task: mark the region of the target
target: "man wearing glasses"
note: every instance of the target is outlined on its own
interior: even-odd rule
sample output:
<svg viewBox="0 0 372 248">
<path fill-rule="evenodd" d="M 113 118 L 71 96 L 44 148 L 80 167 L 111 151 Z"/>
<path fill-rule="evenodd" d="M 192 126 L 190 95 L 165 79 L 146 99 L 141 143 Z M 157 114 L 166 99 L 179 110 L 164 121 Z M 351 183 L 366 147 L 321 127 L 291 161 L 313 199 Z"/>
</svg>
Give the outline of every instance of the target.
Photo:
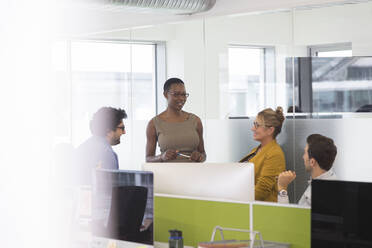
<svg viewBox="0 0 372 248">
<path fill-rule="evenodd" d="M 91 184 L 92 169 L 119 169 L 117 154 L 113 151 L 112 146 L 119 144 L 121 135 L 125 134 L 125 127 L 122 120 L 128 117 L 124 109 L 117 109 L 110 107 L 102 107 L 94 114 L 90 124 L 90 128 L 92 136 L 79 146 L 76 151 L 76 164 L 80 171 L 80 177 L 83 184 Z"/>
</svg>

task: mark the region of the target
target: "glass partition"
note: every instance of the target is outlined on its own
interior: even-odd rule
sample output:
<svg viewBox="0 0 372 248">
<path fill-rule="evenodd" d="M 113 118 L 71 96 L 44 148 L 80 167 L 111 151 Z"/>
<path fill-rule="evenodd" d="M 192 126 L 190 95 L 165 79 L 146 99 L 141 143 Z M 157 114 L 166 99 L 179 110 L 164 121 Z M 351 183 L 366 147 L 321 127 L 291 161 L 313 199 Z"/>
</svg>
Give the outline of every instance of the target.
<svg viewBox="0 0 372 248">
<path fill-rule="evenodd" d="M 293 161 L 297 176 L 294 185 L 294 203 L 298 200 L 307 186 L 307 181 L 311 176 L 304 169 L 302 156 L 307 136 L 313 133 L 319 133 L 333 139 L 338 149 L 338 153 L 333 168 L 340 180 L 372 180 L 366 175 L 372 171 L 364 165 L 369 163 L 366 155 L 368 151 L 363 148 L 366 140 L 370 138 L 370 132 L 366 131 L 366 126 L 371 125 L 369 110 L 371 102 L 370 94 L 371 84 L 370 71 L 372 67 L 371 58 L 371 34 L 365 30 L 371 25 L 372 11 L 372 3 L 368 1 L 363 3 L 354 3 L 338 4 L 305 8 L 296 8 L 293 13 L 294 35 L 294 52 L 293 65 L 288 65 L 288 74 L 293 76 L 294 94 L 297 101 L 294 105 L 298 110 L 293 121 L 295 133 L 290 138 L 294 140 Z"/>
<path fill-rule="evenodd" d="M 206 60 L 206 89 L 208 93 L 206 100 L 206 148 L 208 152 L 208 161 L 215 162 L 237 162 L 259 144 L 253 137 L 251 130 L 256 114 L 266 108 L 275 108 L 279 106 L 283 107 L 285 115 L 290 104 L 288 99 L 292 99 L 293 80 L 287 78 L 287 59 L 292 57 L 292 45 L 293 41 L 292 24 L 292 10 L 285 10 L 258 14 L 254 13 L 208 18 L 205 20 Z M 286 155 L 288 168 L 293 170 L 293 140 L 288 138 L 293 132 L 293 127 L 285 121 L 282 131 L 278 138 L 278 142 L 282 147 Z"/>
<path fill-rule="evenodd" d="M 208 95 L 207 106 L 207 117 L 212 119 L 245 118 L 256 115 L 259 111 L 267 107 L 283 106 L 284 110 L 287 106 L 285 99 L 287 94 L 285 84 L 285 58 L 291 55 L 292 31 L 292 16 L 291 11 L 280 11 L 272 13 L 236 15 L 210 18 L 206 19 L 205 29 L 206 43 L 206 83 L 207 91 L 212 93 Z"/>
<path fill-rule="evenodd" d="M 366 148 L 351 145 L 351 141 L 357 143 L 357 137 L 370 137 L 364 128 L 355 128 L 357 124 L 365 128 L 370 124 L 370 111 L 372 103 L 372 58 L 372 35 L 369 31 L 372 27 L 372 2 L 331 4 L 257 13 L 242 13 L 227 16 L 185 17 L 182 21 L 154 24 L 98 34 L 87 37 L 90 41 L 71 41 L 71 90 L 72 132 L 79 142 L 89 135 L 88 122 L 93 112 L 102 104 L 125 108 L 130 116 L 126 122 L 127 133 L 122 139 L 122 144 L 115 147 L 120 159 L 120 169 L 140 169 L 140 164 L 145 161 L 146 128 L 148 120 L 166 109 L 162 86 L 168 77 L 179 77 L 185 81 L 186 89 L 190 94 L 183 109 L 197 115 L 203 120 L 207 162 L 236 162 L 260 143 L 253 140 L 251 128 L 256 114 L 265 108 L 283 107 L 286 117 L 282 130 L 277 139 L 286 155 L 286 168 L 297 172 L 297 178 L 289 187 L 290 202 L 297 202 L 306 187 L 310 175 L 305 170 L 302 157 L 307 136 L 312 133 L 320 133 L 334 139 L 339 151 L 334 167 L 341 179 L 366 178 L 367 173 L 359 174 L 349 168 L 347 164 L 368 164 Z M 110 52 L 97 48 L 86 50 L 92 45 L 105 47 L 110 44 L 118 50 Z M 96 69 L 79 67 L 78 59 Z M 369 172 L 366 166 L 361 166 L 360 171 Z M 75 133 L 74 128 L 79 126 L 83 130 Z"/>
</svg>

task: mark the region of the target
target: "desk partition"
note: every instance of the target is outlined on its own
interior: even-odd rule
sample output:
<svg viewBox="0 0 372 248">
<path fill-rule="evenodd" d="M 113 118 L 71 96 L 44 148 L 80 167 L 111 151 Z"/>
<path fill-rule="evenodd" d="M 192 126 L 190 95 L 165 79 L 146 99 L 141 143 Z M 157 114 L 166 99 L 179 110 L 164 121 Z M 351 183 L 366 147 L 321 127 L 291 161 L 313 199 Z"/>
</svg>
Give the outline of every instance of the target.
<svg viewBox="0 0 372 248">
<path fill-rule="evenodd" d="M 273 241 L 291 244 L 291 248 L 310 248 L 310 209 L 300 207 L 296 205 L 281 205 L 254 201 L 254 170 L 253 164 L 247 163 L 241 164 L 235 163 L 231 164 L 225 163 L 220 164 L 205 163 L 201 164 L 191 163 L 174 163 L 170 164 L 164 163 L 143 164 L 143 169 L 152 171 L 154 175 L 154 190 L 155 194 L 154 205 L 154 240 L 160 242 L 167 242 L 169 237 L 168 230 L 173 229 L 183 230 L 184 244 L 196 247 L 199 242 L 210 241 L 213 229 L 217 225 L 222 227 L 253 230 L 261 232 L 263 239 Z M 226 239 L 246 240 L 250 238 L 246 233 L 224 232 Z"/>
<path fill-rule="evenodd" d="M 254 165 L 251 163 L 148 163 L 143 165 L 143 170 L 154 172 L 154 192 L 162 194 L 179 195 L 190 197 L 198 197 L 225 200 L 229 200 L 245 202 L 250 202 L 254 200 Z"/>
<path fill-rule="evenodd" d="M 199 242 L 210 241 L 213 229 L 217 225 L 224 227 L 243 229 L 250 229 L 250 222 L 252 219 L 253 225 L 253 230 L 260 231 L 264 240 L 267 240 L 291 244 L 291 248 L 310 248 L 310 208 L 302 208 L 295 205 L 289 205 L 269 204 L 258 202 L 245 203 L 229 201 L 219 201 L 195 199 L 177 196 L 169 196 L 156 194 L 154 207 L 155 227 L 154 234 L 155 241 L 166 242 L 169 237 L 168 230 L 173 229 L 178 229 L 183 231 L 184 241 L 185 245 L 196 247 Z M 231 239 L 246 240 L 250 238 L 246 233 L 228 232 L 224 232 L 225 239 Z M 254 208 L 251 212 L 251 204 Z M 249 216 L 253 213 L 253 219 Z"/>
</svg>

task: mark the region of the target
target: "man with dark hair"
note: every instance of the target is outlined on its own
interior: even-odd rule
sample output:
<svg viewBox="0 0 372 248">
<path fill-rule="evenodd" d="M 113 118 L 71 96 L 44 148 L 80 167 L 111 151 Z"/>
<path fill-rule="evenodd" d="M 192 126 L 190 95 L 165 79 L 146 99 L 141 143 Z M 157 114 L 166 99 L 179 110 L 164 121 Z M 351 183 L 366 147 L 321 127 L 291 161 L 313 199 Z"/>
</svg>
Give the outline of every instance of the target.
<svg viewBox="0 0 372 248">
<path fill-rule="evenodd" d="M 81 184 L 91 184 L 92 169 L 100 168 L 101 169 L 119 169 L 117 154 L 113 150 L 111 146 L 119 144 L 121 135 L 125 134 L 125 127 L 122 120 L 128 116 L 125 111 L 121 109 L 117 109 L 110 107 L 102 107 L 94 114 L 92 119 L 90 122 L 90 128 L 92 136 L 78 147 L 76 151 L 76 166 L 78 166 L 80 173 Z"/>
<path fill-rule="evenodd" d="M 319 134 L 313 134 L 307 137 L 307 143 L 304 152 L 303 158 L 305 166 L 305 170 L 311 173 L 311 179 L 327 179 L 327 180 L 336 179 L 336 175 L 331 169 L 337 153 L 337 149 L 332 139 Z M 295 172 L 290 171 L 286 171 L 279 174 L 278 181 L 278 203 L 288 203 L 287 186 L 294 180 L 296 176 Z M 307 188 L 299 201 L 299 205 L 311 206 L 311 180 L 310 180 Z"/>
</svg>

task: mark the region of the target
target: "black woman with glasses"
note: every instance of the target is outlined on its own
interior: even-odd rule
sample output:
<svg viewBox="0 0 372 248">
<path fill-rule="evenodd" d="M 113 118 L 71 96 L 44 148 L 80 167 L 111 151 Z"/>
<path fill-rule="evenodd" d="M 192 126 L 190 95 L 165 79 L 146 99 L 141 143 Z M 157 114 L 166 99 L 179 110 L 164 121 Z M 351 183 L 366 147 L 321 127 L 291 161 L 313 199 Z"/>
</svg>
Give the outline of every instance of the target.
<svg viewBox="0 0 372 248">
<path fill-rule="evenodd" d="M 282 125 L 284 121 L 283 109 L 280 106 L 275 111 L 270 108 L 265 109 L 258 114 L 251 129 L 253 133 L 253 139 L 261 143 L 259 146 L 253 149 L 250 153 L 240 160 L 240 162 L 250 162 L 254 164 L 255 170 L 255 199 L 261 201 L 277 202 L 277 195 L 278 193 L 276 180 L 279 174 L 284 171 L 286 167 L 285 162 L 285 157 L 283 152 L 276 140 L 277 135 L 281 132 Z"/>
<path fill-rule="evenodd" d="M 204 149 L 203 132 L 203 127 L 200 118 L 194 114 L 183 111 L 182 109 L 189 95 L 186 91 L 184 83 L 180 78 L 171 78 L 165 81 L 163 94 L 167 102 L 167 109 L 163 112 L 151 119 L 147 127 L 146 134 L 147 138 L 146 151 L 146 162 L 203 162 L 206 158 L 206 154 Z M 160 148 L 160 154 L 155 155 L 157 142 Z"/>
</svg>

